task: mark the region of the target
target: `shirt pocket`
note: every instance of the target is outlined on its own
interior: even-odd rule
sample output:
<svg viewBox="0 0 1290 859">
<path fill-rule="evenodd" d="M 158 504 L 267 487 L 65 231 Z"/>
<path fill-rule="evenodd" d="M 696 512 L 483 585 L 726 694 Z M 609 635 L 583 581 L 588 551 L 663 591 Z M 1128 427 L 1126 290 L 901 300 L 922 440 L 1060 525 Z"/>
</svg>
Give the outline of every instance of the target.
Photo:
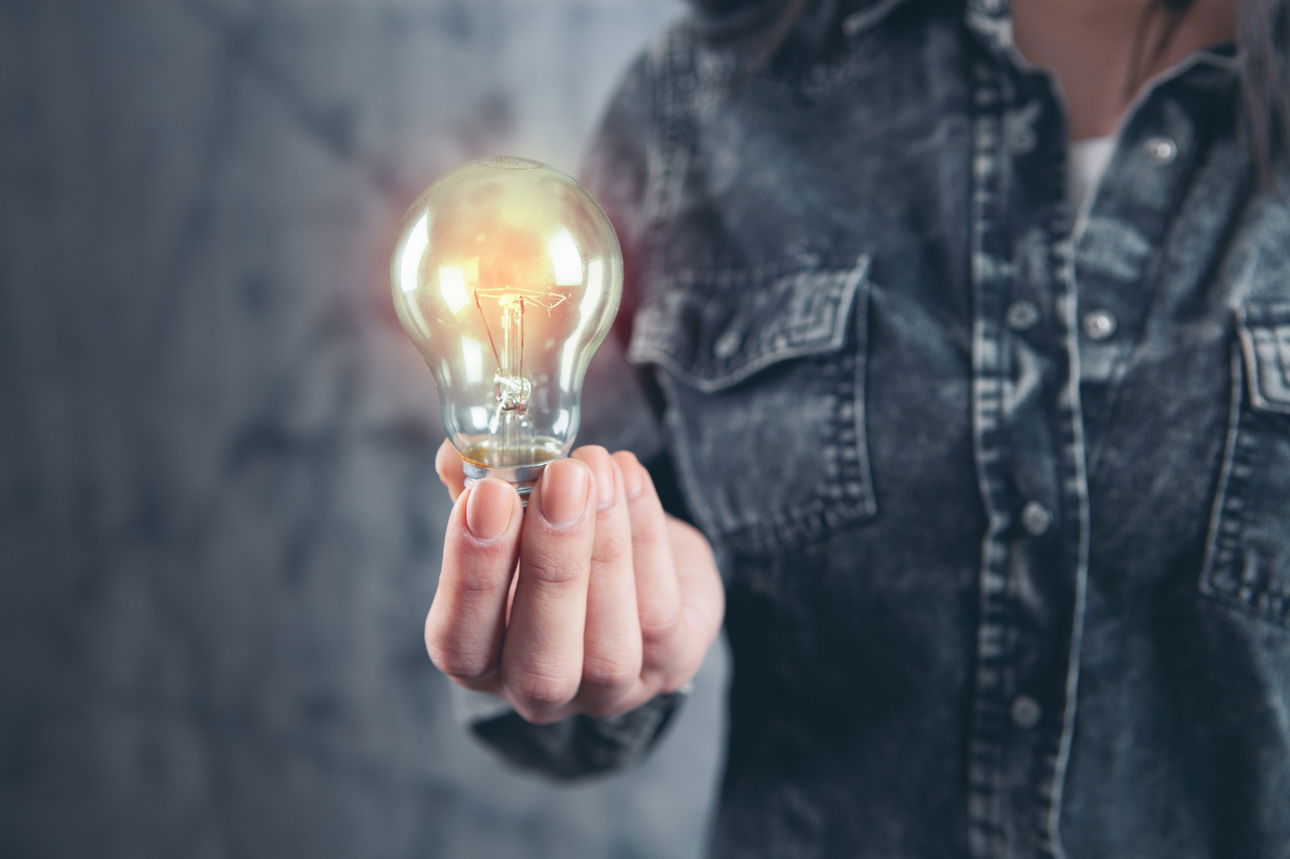
<svg viewBox="0 0 1290 859">
<path fill-rule="evenodd" d="M 876 515 L 876 506 L 867 451 L 864 400 L 870 258 L 863 256 L 835 266 L 802 263 L 675 273 L 657 282 L 635 320 L 628 351 L 629 361 L 653 366 L 667 402 L 666 425 L 683 489 L 697 522 L 718 541 L 749 554 L 776 553 Z"/>
<path fill-rule="evenodd" d="M 1202 593 L 1263 619 L 1290 626 L 1290 302 L 1251 302 L 1236 310 L 1238 349 L 1232 360 L 1232 395 L 1228 432 L 1200 583 Z"/>
</svg>

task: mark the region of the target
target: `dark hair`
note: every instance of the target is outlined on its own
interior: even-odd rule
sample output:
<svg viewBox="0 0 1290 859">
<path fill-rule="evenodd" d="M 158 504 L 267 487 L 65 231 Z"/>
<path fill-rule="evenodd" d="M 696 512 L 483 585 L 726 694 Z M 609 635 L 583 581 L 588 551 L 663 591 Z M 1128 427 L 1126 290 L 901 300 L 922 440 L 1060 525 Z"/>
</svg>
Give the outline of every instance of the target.
<svg viewBox="0 0 1290 859">
<path fill-rule="evenodd" d="M 808 7 L 819 0 L 689 0 L 694 9 L 694 25 L 701 39 L 708 43 L 737 49 L 747 57 L 746 74 L 753 74 L 768 65 L 797 25 Z"/>
<path fill-rule="evenodd" d="M 1238 0 L 1237 52 L 1240 64 L 1244 134 L 1260 173 L 1266 176 L 1274 160 L 1285 156 L 1290 138 L 1290 15 L 1286 0 Z M 750 74 L 770 63 L 812 3 L 834 4 L 837 0 L 691 0 L 700 36 L 711 43 L 734 44 L 751 56 Z M 1149 69 L 1164 53 L 1193 0 L 1153 0 L 1142 17 L 1134 43 L 1127 88 L 1135 91 Z M 1148 36 L 1157 17 L 1165 19 L 1149 45 Z"/>
<path fill-rule="evenodd" d="M 1250 144 L 1262 172 L 1266 173 L 1273 159 L 1283 157 L 1290 138 L 1290 14 L 1283 0 L 1244 0 L 1240 3 L 1238 42 L 1242 65 L 1242 89 Z"/>
</svg>

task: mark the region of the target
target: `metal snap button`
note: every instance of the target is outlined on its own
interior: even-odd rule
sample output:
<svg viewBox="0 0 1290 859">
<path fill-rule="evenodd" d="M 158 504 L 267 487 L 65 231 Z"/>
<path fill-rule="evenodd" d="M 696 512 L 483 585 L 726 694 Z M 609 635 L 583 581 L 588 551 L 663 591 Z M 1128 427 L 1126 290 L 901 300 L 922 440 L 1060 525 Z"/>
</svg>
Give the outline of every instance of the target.
<svg viewBox="0 0 1290 859">
<path fill-rule="evenodd" d="M 867 17 L 863 12 L 859 12 L 850 14 L 842 20 L 842 28 L 846 36 L 853 37 L 862 30 L 866 23 Z"/>
<path fill-rule="evenodd" d="M 1171 163 L 1177 158 L 1178 148 L 1176 142 L 1169 137 L 1161 136 L 1155 136 L 1148 139 L 1145 144 L 1146 152 L 1152 160 L 1162 165 Z"/>
<path fill-rule="evenodd" d="M 1022 524 L 1026 531 L 1033 536 L 1039 536 L 1046 532 L 1051 525 L 1052 515 L 1044 506 L 1036 501 L 1029 501 L 1022 510 L 1021 518 Z"/>
<path fill-rule="evenodd" d="M 1013 722 L 1017 727 L 1028 730 L 1036 726 L 1042 714 L 1041 707 L 1035 699 L 1026 695 L 1020 695 L 1013 700 L 1010 710 L 1010 714 Z"/>
<path fill-rule="evenodd" d="M 1024 331 L 1034 326 L 1039 320 L 1040 315 L 1037 307 L 1033 302 L 1026 300 L 1020 300 L 1013 302 L 1006 310 L 1006 321 L 1009 327 L 1017 331 Z"/>
<path fill-rule="evenodd" d="M 1034 149 L 1038 141 L 1036 133 L 1032 126 L 1023 120 L 1018 119 L 1010 123 L 1006 135 L 1007 142 L 1011 150 L 1016 153 L 1023 154 L 1028 153 Z"/>
<path fill-rule="evenodd" d="M 724 359 L 729 358 L 737 352 L 742 344 L 742 335 L 736 330 L 732 329 L 722 334 L 715 342 L 713 348 L 714 354 L 719 358 Z"/>
<path fill-rule="evenodd" d="M 1117 330 L 1117 320 L 1113 314 L 1105 310 L 1095 310 L 1084 315 L 1082 325 L 1085 335 L 1093 340 L 1104 340 L 1110 337 Z"/>
</svg>

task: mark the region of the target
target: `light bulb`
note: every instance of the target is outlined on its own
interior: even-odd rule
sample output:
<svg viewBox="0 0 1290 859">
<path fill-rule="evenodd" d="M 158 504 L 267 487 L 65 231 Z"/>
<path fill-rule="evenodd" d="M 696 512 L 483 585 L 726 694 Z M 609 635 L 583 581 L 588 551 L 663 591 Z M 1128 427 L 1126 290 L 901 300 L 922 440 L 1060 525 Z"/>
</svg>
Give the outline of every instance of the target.
<svg viewBox="0 0 1290 859">
<path fill-rule="evenodd" d="M 588 363 L 608 331 L 621 301 L 622 257 L 616 234 L 601 208 L 579 184 L 565 174 L 533 160 L 504 156 L 471 162 L 441 177 L 412 205 L 401 228 L 392 260 L 393 299 L 400 321 L 430 367 L 439 388 L 444 431 L 463 458 L 468 482 L 490 475 L 510 481 L 525 496 L 547 463 L 568 453 L 579 426 L 581 389 Z"/>
</svg>

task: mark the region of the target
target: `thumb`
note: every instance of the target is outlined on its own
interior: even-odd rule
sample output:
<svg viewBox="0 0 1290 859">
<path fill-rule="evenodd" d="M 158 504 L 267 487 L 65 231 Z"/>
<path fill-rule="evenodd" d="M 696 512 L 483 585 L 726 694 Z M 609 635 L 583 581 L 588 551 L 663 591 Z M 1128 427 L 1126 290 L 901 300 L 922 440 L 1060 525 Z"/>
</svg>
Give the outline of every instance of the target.
<svg viewBox="0 0 1290 859">
<path fill-rule="evenodd" d="M 445 440 L 437 451 L 435 459 L 435 469 L 438 476 L 448 490 L 454 503 L 463 490 L 465 479 L 462 460 L 460 455 L 449 441 Z"/>
</svg>

